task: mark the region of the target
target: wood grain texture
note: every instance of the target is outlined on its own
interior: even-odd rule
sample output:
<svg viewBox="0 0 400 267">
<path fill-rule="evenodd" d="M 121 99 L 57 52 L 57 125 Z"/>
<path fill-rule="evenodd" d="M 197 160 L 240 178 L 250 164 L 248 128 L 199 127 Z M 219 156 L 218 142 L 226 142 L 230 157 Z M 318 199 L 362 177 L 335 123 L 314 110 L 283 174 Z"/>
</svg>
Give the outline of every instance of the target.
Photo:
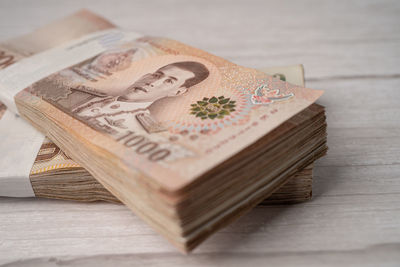
<svg viewBox="0 0 400 267">
<path fill-rule="evenodd" d="M 305 65 L 307 86 L 327 92 L 319 102 L 327 107 L 329 152 L 327 156 L 317 162 L 315 169 L 314 200 L 294 205 L 258 207 L 229 227 L 222 230 L 202 245 L 191 256 L 182 256 L 162 238 L 123 206 L 104 203 L 85 204 L 51 200 L 0 198 L 0 264 L 7 266 L 204 266 L 241 266 L 245 265 L 302 266 L 342 265 L 349 266 L 400 266 L 400 27 L 400 3 L 396 1 L 215 1 L 208 0 L 196 1 L 173 0 L 163 1 L 62 1 L 40 0 L 34 1 L 0 0 L 0 40 L 28 32 L 41 25 L 85 7 L 101 14 L 123 27 L 154 35 L 168 36 L 219 55 L 239 64 L 256 68 L 301 63 Z"/>
</svg>

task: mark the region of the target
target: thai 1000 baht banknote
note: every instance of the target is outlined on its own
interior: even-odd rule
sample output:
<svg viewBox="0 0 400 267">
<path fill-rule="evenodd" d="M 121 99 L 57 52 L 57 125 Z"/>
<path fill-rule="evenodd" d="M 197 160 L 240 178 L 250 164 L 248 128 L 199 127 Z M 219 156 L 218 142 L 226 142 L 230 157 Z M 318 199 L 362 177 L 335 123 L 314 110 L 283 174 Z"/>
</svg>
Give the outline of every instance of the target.
<svg viewBox="0 0 400 267">
<path fill-rule="evenodd" d="M 32 189 L 29 177 L 33 175 L 40 175 L 50 172 L 67 169 L 72 170 L 82 168 L 54 144 L 26 122 L 6 109 L 5 105 L 1 104 L 1 110 L 0 131 L 3 138 L 2 147 L 2 151 L 7 151 L 7 157 L 2 158 L 0 162 L 0 195 L 5 196 L 16 196 L 23 197 L 35 195 L 34 188 Z M 59 45 L 66 41 L 80 37 L 85 34 L 115 27 L 114 25 L 106 20 L 88 11 L 81 11 L 73 15 L 47 25 L 29 34 L 0 43 L 0 68 L 5 68 L 25 57 L 33 55 L 55 46 Z M 293 67 L 275 68 L 271 68 L 264 70 L 268 73 L 282 79 L 298 85 L 302 84 L 302 68 L 298 66 Z M 15 147 L 23 147 L 23 150 L 15 149 Z"/>
<path fill-rule="evenodd" d="M 26 109 L 34 110 L 74 140 L 73 144 L 86 145 L 88 149 L 98 150 L 119 168 L 137 179 L 143 179 L 152 184 L 171 192 L 181 189 L 209 170 L 256 141 L 276 127 L 314 102 L 323 92 L 290 84 L 256 70 L 239 66 L 216 56 L 173 40 L 144 36 L 140 34 L 114 30 L 84 37 L 14 64 L 1 72 L 0 86 L 6 98 L 18 93 L 15 98 L 19 107 L 24 107 L 23 115 L 30 116 Z M 82 164 L 85 160 L 82 154 L 60 142 L 63 148 Z M 42 131 L 55 134 L 49 124 L 39 127 Z M 94 172 L 89 163 L 83 165 Z M 116 179 L 111 183 L 120 183 Z"/>
<path fill-rule="evenodd" d="M 2 142 L 0 143 L 1 151 L 7 151 L 7 155 L 0 160 L 0 195 L 4 196 L 25 197 L 34 196 L 29 177 L 32 171 L 39 171 L 45 168 L 68 166 L 74 166 L 66 157 L 54 157 L 62 161 L 56 164 L 45 164 L 46 166 L 34 164 L 38 152 L 41 147 L 44 140 L 44 135 L 35 129 L 25 121 L 18 117 L 1 103 L 0 106 L 1 113 L 0 130 L 2 138 Z M 94 14 L 86 10 L 82 10 L 74 14 L 40 28 L 29 34 L 6 41 L 0 43 L 0 69 L 6 68 L 26 57 L 36 54 L 63 43 L 93 32 L 101 31 L 107 29 L 114 28 L 114 25 L 101 17 Z M 8 98 L 4 98 L 4 103 L 13 106 L 13 100 Z M 43 168 L 36 168 L 39 166 L 43 166 Z M 14 149 L 17 147 L 22 149 Z"/>
</svg>

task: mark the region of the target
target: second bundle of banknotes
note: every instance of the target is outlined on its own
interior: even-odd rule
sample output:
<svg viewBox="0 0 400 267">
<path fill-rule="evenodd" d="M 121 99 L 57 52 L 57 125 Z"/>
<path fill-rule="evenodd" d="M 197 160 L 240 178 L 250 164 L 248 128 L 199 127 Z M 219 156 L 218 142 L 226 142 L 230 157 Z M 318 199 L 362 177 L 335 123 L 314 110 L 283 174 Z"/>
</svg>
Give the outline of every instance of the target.
<svg viewBox="0 0 400 267">
<path fill-rule="evenodd" d="M 7 107 L 7 112 L 18 114 L 28 121 L 68 155 L 78 167 L 83 168 L 109 192 L 184 252 L 190 251 L 214 232 L 230 223 L 269 196 L 298 172 L 311 164 L 326 152 L 326 125 L 324 108 L 314 103 L 323 92 L 287 82 L 275 76 L 269 76 L 265 72 L 236 65 L 219 57 L 170 39 L 146 36 L 139 33 L 120 30 L 107 21 L 85 11 L 75 16 L 74 22 L 54 32 L 62 38 L 50 38 L 48 30 L 2 44 L 0 83 L 0 99 Z M 80 27 L 83 20 L 91 26 Z M 20 186 L 21 191 L 33 189 Z M 36 151 L 41 147 L 31 147 Z"/>
</svg>

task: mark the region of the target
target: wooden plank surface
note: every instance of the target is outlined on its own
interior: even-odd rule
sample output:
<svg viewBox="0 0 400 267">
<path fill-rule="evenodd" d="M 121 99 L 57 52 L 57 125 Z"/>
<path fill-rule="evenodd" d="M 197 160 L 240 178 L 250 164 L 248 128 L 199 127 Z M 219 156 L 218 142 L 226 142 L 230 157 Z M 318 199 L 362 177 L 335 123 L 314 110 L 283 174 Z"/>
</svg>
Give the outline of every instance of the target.
<svg viewBox="0 0 400 267">
<path fill-rule="evenodd" d="M 242 65 L 257 68 L 301 63 L 305 64 L 307 87 L 327 90 L 319 102 L 327 107 L 329 152 L 325 158 L 317 162 L 315 170 L 314 199 L 307 203 L 284 206 L 258 207 L 235 223 L 209 239 L 190 256 L 182 256 L 162 238 L 123 206 L 104 203 L 87 204 L 48 200 L 0 198 L 0 265 L 9 266 L 205 266 L 241 266 L 245 265 L 300 266 L 344 265 L 349 266 L 400 266 L 400 26 L 400 1 L 394 1 L 186 1 L 182 0 L 154 1 L 62 1 L 40 0 L 34 1 L 0 0 L 0 40 L 28 32 L 41 25 L 85 7 L 101 14 L 123 27 L 153 35 L 167 36 L 206 50 Z"/>
</svg>

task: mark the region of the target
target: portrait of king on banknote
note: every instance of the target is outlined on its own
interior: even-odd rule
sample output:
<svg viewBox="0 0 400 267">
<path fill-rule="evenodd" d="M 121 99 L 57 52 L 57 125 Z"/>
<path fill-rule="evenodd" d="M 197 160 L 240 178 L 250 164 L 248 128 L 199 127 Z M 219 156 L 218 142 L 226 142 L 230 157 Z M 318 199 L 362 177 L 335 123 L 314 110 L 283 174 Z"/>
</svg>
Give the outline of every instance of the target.
<svg viewBox="0 0 400 267">
<path fill-rule="evenodd" d="M 152 53 L 146 52 L 145 45 L 135 42 L 127 49 L 112 50 L 102 53 L 95 57 L 73 66 L 34 84 L 33 89 L 42 94 L 44 98 L 55 103 L 71 113 L 74 117 L 78 118 L 97 130 L 119 137 L 122 131 L 139 131 L 144 130 L 148 133 L 166 131 L 165 127 L 152 116 L 149 107 L 158 100 L 169 97 L 178 97 L 188 92 L 192 88 L 207 79 L 210 73 L 205 64 L 201 63 L 201 59 L 185 58 L 181 56 L 169 57 L 159 55 L 157 60 L 152 63 L 146 64 L 146 58 L 152 57 Z M 139 61 L 140 65 L 132 64 Z"/>
<path fill-rule="evenodd" d="M 121 129 L 127 129 L 134 131 L 141 127 L 136 122 L 142 122 L 142 126 L 149 132 L 157 130 L 149 124 L 143 123 L 142 117 L 152 118 L 148 109 L 155 101 L 168 97 L 176 97 L 185 93 L 193 86 L 201 82 L 208 77 L 209 72 L 203 64 L 193 61 L 180 61 L 167 64 L 155 70 L 141 76 L 117 96 L 93 96 L 91 100 L 79 106 L 72 110 L 75 114 L 89 123 L 112 134 L 117 132 Z"/>
</svg>

